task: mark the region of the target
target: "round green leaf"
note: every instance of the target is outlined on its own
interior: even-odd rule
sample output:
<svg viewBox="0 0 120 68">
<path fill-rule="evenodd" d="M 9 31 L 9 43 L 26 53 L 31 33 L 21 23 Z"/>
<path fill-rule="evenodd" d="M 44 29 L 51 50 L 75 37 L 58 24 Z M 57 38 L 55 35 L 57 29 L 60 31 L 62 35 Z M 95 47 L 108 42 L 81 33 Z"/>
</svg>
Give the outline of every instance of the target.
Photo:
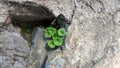
<svg viewBox="0 0 120 68">
<path fill-rule="evenodd" d="M 64 28 L 60 28 L 58 31 L 58 35 L 61 36 L 65 36 L 66 32 Z"/>
<path fill-rule="evenodd" d="M 59 36 L 57 32 L 56 33 L 52 35 L 52 39 L 57 38 L 55 37 L 59 37 Z"/>
<path fill-rule="evenodd" d="M 46 38 L 50 38 L 53 34 L 55 34 L 57 30 L 56 29 L 56 28 L 51 27 L 47 27 L 45 31 L 45 36 Z"/>
<path fill-rule="evenodd" d="M 51 48 L 55 48 L 55 46 L 53 42 L 53 40 L 49 40 L 51 41 L 48 41 L 48 46 Z"/>
<path fill-rule="evenodd" d="M 51 36 L 50 32 L 45 31 L 45 38 L 50 38 Z"/>
<path fill-rule="evenodd" d="M 60 37 L 56 37 L 53 39 L 53 43 L 57 46 L 61 46 L 63 42 L 62 38 Z"/>
<path fill-rule="evenodd" d="M 50 33 L 52 36 L 55 32 L 56 34 L 57 29 L 52 27 L 48 27 L 46 30 L 49 32 L 50 32 Z"/>
</svg>

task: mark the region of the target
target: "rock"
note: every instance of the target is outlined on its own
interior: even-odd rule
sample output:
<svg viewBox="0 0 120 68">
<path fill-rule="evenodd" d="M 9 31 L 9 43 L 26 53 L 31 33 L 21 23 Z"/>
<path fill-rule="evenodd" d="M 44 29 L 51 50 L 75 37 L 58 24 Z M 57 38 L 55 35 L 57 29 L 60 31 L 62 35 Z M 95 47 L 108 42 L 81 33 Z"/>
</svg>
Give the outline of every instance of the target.
<svg viewBox="0 0 120 68">
<path fill-rule="evenodd" d="M 11 6 L 9 8 L 10 14 L 11 14 L 13 19 L 15 20 L 28 21 L 36 21 L 50 19 L 54 19 L 54 16 L 51 11 L 50 11 L 45 7 L 40 5 L 33 2 L 30 2 L 26 1 L 22 3 L 17 2 L 13 1 L 8 1 Z"/>
<path fill-rule="evenodd" d="M 8 17 L 9 15 L 8 11 L 8 7 L 4 2 L 0 2 L 0 27 L 3 26 L 3 22 L 5 24 L 7 24 L 9 19 Z"/>
<path fill-rule="evenodd" d="M 40 0 L 42 1 L 36 0 L 37 1 L 32 0 L 38 4 L 44 5 L 45 6 L 49 8 L 49 10 L 51 10 L 55 16 L 57 16 L 61 13 L 64 14 L 65 17 L 70 20 L 72 16 L 74 8 L 74 1 L 66 0 L 65 1 L 59 0 L 55 0 L 51 1 L 47 0 Z"/>
<path fill-rule="evenodd" d="M 64 68 L 68 67 L 69 68 L 107 68 L 118 68 L 120 67 L 119 64 L 120 61 L 116 59 L 120 59 L 119 56 L 120 47 L 119 42 L 119 34 L 120 36 L 119 29 L 120 27 L 118 21 L 119 23 L 119 11 L 116 10 L 119 10 L 119 7 L 114 5 L 109 8 L 110 7 L 107 0 L 103 1 L 95 1 L 97 0 L 91 1 L 93 0 L 87 1 L 83 0 L 81 1 L 77 1 L 77 2 L 79 6 L 77 7 L 76 7 L 73 20 L 72 19 L 72 24 L 69 26 L 67 35 L 66 40 L 66 50 L 64 50 L 63 54 L 64 58 L 68 58 L 62 63 L 66 62 L 66 63 L 65 67 L 62 68 Z M 54 59 L 59 59 L 59 56 L 56 57 L 52 59 L 54 60 L 49 60 L 52 57 L 48 57 L 48 60 L 49 64 L 47 63 L 46 62 L 47 66 L 46 68 L 55 67 L 56 65 L 52 63 L 55 63 Z M 120 2 L 116 1 L 111 0 L 110 3 L 118 5 L 119 3 Z M 106 3 L 106 4 L 103 3 L 107 2 Z M 69 61 L 67 62 L 65 61 Z M 59 63 L 58 64 L 59 66 Z"/>
<path fill-rule="evenodd" d="M 77 9 L 76 7 L 76 11 L 74 15 L 75 15 L 72 22 L 71 26 L 69 26 L 67 35 L 66 40 L 66 47 L 68 51 L 67 50 L 66 56 L 71 65 L 72 65 L 71 68 L 78 68 L 76 67 L 83 68 L 119 68 L 119 60 L 116 59 L 120 59 L 118 56 L 119 54 L 120 49 L 119 40 L 120 36 L 119 29 L 120 27 L 118 21 L 120 18 L 118 19 L 119 13 L 120 12 L 116 10 L 119 10 L 118 6 L 113 5 L 110 9 L 110 4 L 107 3 L 115 4 L 118 5 L 119 3 L 119 1 L 115 0 L 117 1 L 112 0 L 109 2 L 107 1 L 109 0 L 103 0 L 105 1 L 100 0 L 100 2 L 96 0 L 92 1 L 93 0 L 85 0 L 87 1 L 82 0 L 77 2 L 79 5 Z M 94 5 L 92 5 L 98 2 L 99 3 L 104 3 L 101 7 L 97 7 Z M 98 9 L 102 9 L 101 8 L 104 8 L 104 10 L 100 10 L 102 11 L 100 13 Z M 105 3 L 106 1 L 106 5 Z M 98 3 L 97 5 L 99 5 Z M 115 15 L 117 16 L 114 16 Z"/>
<path fill-rule="evenodd" d="M 28 20 L 33 21 L 45 19 L 51 19 L 51 20 L 56 17 L 61 13 L 69 20 L 71 21 L 71 25 L 68 28 L 67 37 L 66 35 L 65 43 L 65 47 L 63 51 L 61 51 L 58 49 L 54 51 L 49 51 L 48 53 L 45 49 L 44 50 L 46 41 L 43 40 L 42 30 L 38 28 L 36 29 L 39 31 L 35 31 L 35 35 L 33 39 L 33 43 L 34 43 L 32 47 L 28 58 L 27 59 L 28 61 L 26 66 L 26 63 L 21 56 L 25 56 L 28 54 L 29 48 L 25 46 L 23 49 L 23 45 L 19 45 L 22 43 L 26 44 L 24 39 L 18 38 L 18 33 L 17 35 L 12 33 L 7 30 L 5 32 L 1 30 L 0 39 L 0 61 L 0 65 L 2 68 L 7 67 L 5 68 L 22 67 L 39 68 L 43 67 L 48 68 L 54 67 L 55 68 L 119 68 L 120 66 L 120 15 L 120 0 L 63 0 L 51 0 L 53 1 L 47 0 L 8 0 L 8 3 L 12 6 L 9 6 L 10 13 L 15 17 L 12 18 L 16 18 L 24 21 Z M 4 10 L 7 14 L 7 5 L 3 3 L 0 3 L 0 9 L 2 10 L 0 13 L 4 14 Z M 6 17 L 0 16 L 0 19 L 2 19 L 0 23 L 4 24 L 8 14 L 4 16 Z M 3 48 L 16 49 L 19 51 L 13 50 L 7 50 Z M 18 57 L 14 57 L 14 55 L 18 55 Z M 13 58 L 15 58 L 18 60 L 13 60 Z M 14 39 L 19 41 L 13 41 Z M 16 45 L 18 46 L 13 46 Z"/>
<path fill-rule="evenodd" d="M 8 2 L 13 2 L 14 5 L 14 2 L 19 3 L 21 3 L 18 5 L 22 4 L 26 4 L 31 6 L 25 6 L 24 5 L 22 9 L 26 10 L 24 11 L 27 11 L 27 12 L 26 14 L 28 14 L 28 12 L 29 12 L 32 11 L 36 12 L 35 13 L 31 13 L 28 15 L 33 14 L 33 15 L 38 14 L 40 19 L 40 17 L 49 17 L 51 14 L 52 13 L 48 13 L 50 12 L 54 13 L 52 15 L 56 16 L 55 17 L 62 13 L 63 14 L 64 14 L 67 19 L 71 19 L 71 17 L 73 13 L 74 7 L 74 2 L 72 1 L 67 0 L 63 1 L 59 0 L 51 0 L 53 1 L 45 0 L 39 0 L 41 1 L 37 0 L 8 0 Z M 28 11 L 25 9 L 24 8 L 27 7 L 28 7 Z M 47 11 L 47 12 L 44 11 L 48 10 Z M 25 12 L 21 13 L 23 14 Z M 22 11 L 23 11 L 23 10 L 20 10 Z M 39 10 L 39 14 L 38 12 Z M 45 8 L 47 9 L 44 9 Z M 16 13 L 16 10 L 15 11 Z M 47 16 L 46 15 L 47 13 Z"/>
<path fill-rule="evenodd" d="M 24 40 L 18 33 L 12 32 L 4 31 L 0 33 L 0 67 L 3 68 L 14 68 L 12 67 L 19 68 L 26 68 L 26 59 L 29 52 L 29 48 L 27 44 L 26 40 Z"/>
<path fill-rule="evenodd" d="M 18 68 L 25 68 L 26 67 L 26 63 L 25 65 L 24 62 L 15 61 L 14 65 L 13 66 L 13 67 Z"/>
<path fill-rule="evenodd" d="M 66 62 L 66 61 L 64 57 L 62 57 L 62 55 L 61 51 L 57 51 L 53 52 L 50 52 L 50 53 L 47 58 L 45 65 L 45 68 L 66 68 L 64 67 Z"/>
<path fill-rule="evenodd" d="M 40 28 L 38 28 L 38 27 L 34 29 L 32 42 L 32 46 L 28 60 L 28 68 L 44 68 L 41 66 L 44 66 L 44 62 L 46 59 L 47 55 L 47 51 L 45 47 L 47 43 L 46 39 L 45 41 L 44 38 L 44 30 Z"/>
</svg>

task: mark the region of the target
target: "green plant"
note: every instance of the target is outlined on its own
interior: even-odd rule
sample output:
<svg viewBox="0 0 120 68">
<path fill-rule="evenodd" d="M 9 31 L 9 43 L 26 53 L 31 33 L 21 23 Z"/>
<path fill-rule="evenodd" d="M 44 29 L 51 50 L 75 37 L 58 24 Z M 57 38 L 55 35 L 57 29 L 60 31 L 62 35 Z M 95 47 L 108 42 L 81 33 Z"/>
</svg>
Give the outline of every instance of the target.
<svg viewBox="0 0 120 68">
<path fill-rule="evenodd" d="M 56 28 L 51 27 L 47 27 L 45 31 L 45 38 L 49 38 L 54 34 L 56 33 Z"/>
<path fill-rule="evenodd" d="M 48 46 L 51 48 L 55 48 L 57 46 L 61 46 L 63 42 L 63 38 L 62 37 L 66 35 L 66 32 L 64 28 L 61 28 L 57 30 L 56 28 L 52 27 L 48 27 L 45 29 L 45 33 L 44 34 L 45 38 L 50 38 L 52 40 L 48 41 Z"/>
<path fill-rule="evenodd" d="M 58 31 L 58 35 L 61 36 L 65 36 L 66 32 L 64 28 L 60 28 Z"/>
<path fill-rule="evenodd" d="M 57 37 L 53 39 L 53 43 L 57 46 L 61 46 L 63 42 L 63 39 L 61 37 Z"/>
<path fill-rule="evenodd" d="M 51 48 L 55 48 L 55 46 L 53 42 L 53 40 L 49 40 L 51 41 L 48 41 L 48 46 Z"/>
<path fill-rule="evenodd" d="M 58 32 L 57 31 L 56 33 L 52 35 L 52 39 L 57 38 L 55 37 L 59 37 Z"/>
</svg>

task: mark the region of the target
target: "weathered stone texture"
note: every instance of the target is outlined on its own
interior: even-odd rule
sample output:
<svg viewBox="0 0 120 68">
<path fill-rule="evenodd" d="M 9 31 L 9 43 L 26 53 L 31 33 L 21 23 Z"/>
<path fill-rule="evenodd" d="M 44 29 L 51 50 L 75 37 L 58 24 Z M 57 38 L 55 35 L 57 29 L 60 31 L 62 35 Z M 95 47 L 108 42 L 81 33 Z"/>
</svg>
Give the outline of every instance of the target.
<svg viewBox="0 0 120 68">
<path fill-rule="evenodd" d="M 4 31 L 0 33 L 0 68 L 15 68 L 13 67 L 18 68 L 26 68 L 26 64 L 28 64 L 26 62 L 27 56 L 29 53 L 29 47 L 27 45 L 26 39 L 25 41 L 18 33 L 6 31 Z"/>
<path fill-rule="evenodd" d="M 30 63 L 34 65 L 30 67 L 34 68 L 40 68 L 42 64 L 40 61 L 44 62 L 44 67 L 47 68 L 96 68 L 120 68 L 120 19 L 120 0 L 7 0 L 10 2 L 16 2 L 22 4 L 26 2 L 29 2 L 35 6 L 39 7 L 42 6 L 46 7 L 48 12 L 53 12 L 50 14 L 54 14 L 51 16 L 58 16 L 61 12 L 68 20 L 72 20 L 71 24 L 68 28 L 68 31 L 66 36 L 65 43 L 66 48 L 62 51 L 59 50 L 57 51 L 46 52 L 46 50 L 42 48 L 46 42 L 47 41 L 42 40 L 42 34 L 38 34 L 44 32 L 38 28 L 38 30 L 35 34 L 34 39 L 35 45 L 36 47 L 30 50 L 34 50 L 29 52 L 31 52 L 28 59 L 26 59 L 31 61 L 27 62 L 28 64 Z M 0 51 L 0 64 L 2 67 L 9 65 L 9 68 L 21 66 L 20 68 L 22 68 L 26 67 L 26 62 L 21 57 L 18 61 L 10 60 L 14 58 L 13 57 L 9 57 L 14 56 L 14 54 L 25 56 L 28 54 L 29 48 L 25 45 L 27 45 L 24 39 L 20 37 L 19 39 L 18 37 L 18 33 L 17 35 L 10 32 L 6 30 L 5 32 L 0 33 L 0 49 L 1 47 Z M 0 3 L 0 15 L 0 24 L 5 22 L 6 19 L 8 15 L 7 7 L 8 7 L 6 4 Z M 6 50 L 5 48 L 17 49 L 19 51 L 13 50 Z M 1 65 L 2 62 L 3 64 L 3 61 L 8 61 L 4 63 L 6 65 Z M 30 16 L 37 17 L 34 14 Z M 6 54 L 4 57 L 2 54 Z M 11 63 L 15 63 L 12 66 Z M 24 48 L 23 44 L 24 45 L 26 46 Z M 4 53 L 4 49 L 6 52 Z M 45 61 L 42 59 L 46 59 Z M 35 62 L 35 64 L 33 63 L 31 62 Z M 47 17 L 46 15 L 44 18 Z M 10 52 L 11 53 L 6 53 L 8 52 Z M 8 55 L 10 55 L 10 56 L 5 56 Z M 44 57 L 47 56 L 47 58 Z M 29 65 L 28 68 L 30 68 Z M 40 42 L 43 41 L 45 42 Z M 43 46 L 38 46 L 41 45 Z"/>
</svg>

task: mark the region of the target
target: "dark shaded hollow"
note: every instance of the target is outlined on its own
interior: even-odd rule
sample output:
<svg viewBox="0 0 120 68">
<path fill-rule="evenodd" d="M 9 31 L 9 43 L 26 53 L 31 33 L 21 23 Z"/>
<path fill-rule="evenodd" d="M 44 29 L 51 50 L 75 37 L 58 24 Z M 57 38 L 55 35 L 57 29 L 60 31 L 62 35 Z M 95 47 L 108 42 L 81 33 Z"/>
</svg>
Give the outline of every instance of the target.
<svg viewBox="0 0 120 68">
<path fill-rule="evenodd" d="M 32 32 L 35 27 L 40 27 L 44 28 L 50 26 L 52 22 L 55 18 L 53 14 L 52 15 L 52 11 L 51 13 L 48 8 L 44 6 L 38 5 L 34 3 L 30 2 L 26 2 L 23 4 L 15 2 L 8 2 L 10 3 L 10 7 L 14 8 L 14 10 L 12 9 L 10 9 L 11 19 L 11 21 L 14 27 L 18 27 L 21 28 L 21 34 L 28 42 L 29 43 L 31 44 Z"/>
<path fill-rule="evenodd" d="M 31 43 L 32 33 L 35 27 L 38 27 L 45 28 L 51 25 L 51 23 L 54 19 L 55 18 L 51 18 L 39 20 L 27 21 L 22 20 L 18 18 L 16 19 L 17 18 L 13 16 L 11 19 L 12 19 L 12 23 L 14 27 L 19 27 L 21 30 L 21 34 L 24 38 L 25 39 L 27 40 L 30 45 Z M 21 15 L 21 17 L 22 17 L 22 16 Z"/>
<path fill-rule="evenodd" d="M 51 18 L 39 20 L 25 21 L 20 19 L 15 16 L 15 18 L 13 15 L 12 20 L 12 24 L 16 27 L 25 28 L 29 29 L 33 29 L 33 28 L 42 26 L 43 27 L 49 27 L 47 26 L 51 25 L 51 23 L 54 19 L 55 18 Z M 20 16 L 23 17 L 25 16 Z"/>
</svg>

